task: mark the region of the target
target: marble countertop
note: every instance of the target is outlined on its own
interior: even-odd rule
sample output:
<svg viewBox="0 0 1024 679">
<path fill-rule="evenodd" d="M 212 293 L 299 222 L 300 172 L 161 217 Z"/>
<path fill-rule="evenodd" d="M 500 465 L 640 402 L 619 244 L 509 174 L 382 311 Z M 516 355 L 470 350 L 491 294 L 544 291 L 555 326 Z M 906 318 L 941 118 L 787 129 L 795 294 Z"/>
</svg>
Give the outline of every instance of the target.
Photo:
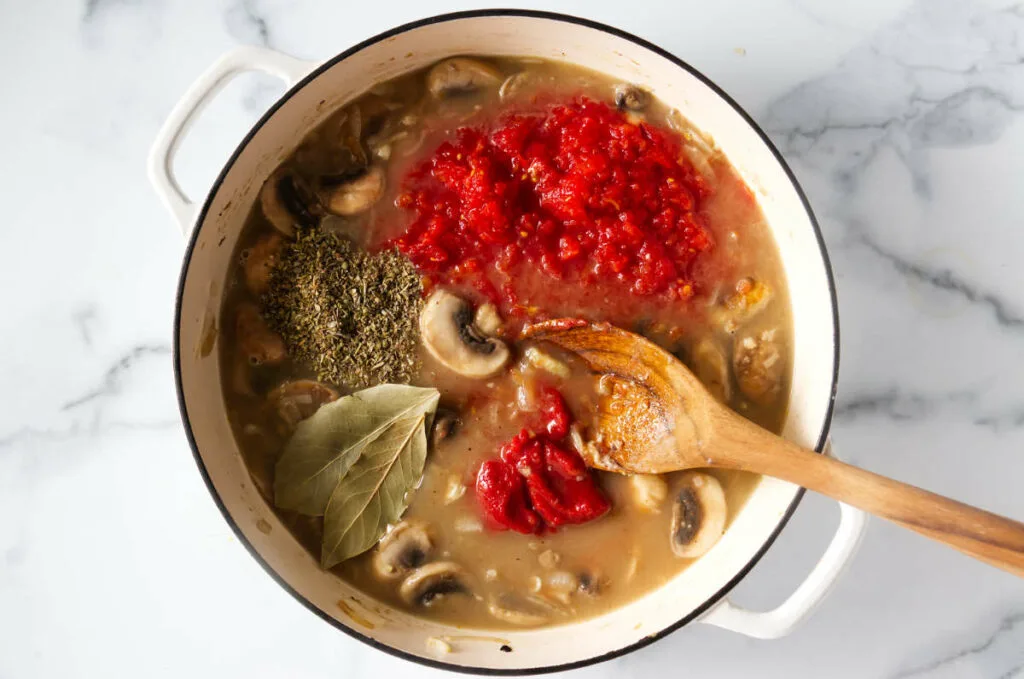
<svg viewBox="0 0 1024 679">
<path fill-rule="evenodd" d="M 319 621 L 264 575 L 223 522 L 195 468 L 179 421 L 170 364 L 172 305 L 184 241 L 146 183 L 144 158 L 157 129 L 186 86 L 219 54 L 237 44 L 262 44 L 306 58 L 324 58 L 397 23 L 479 3 L 396 0 L 388 4 L 285 0 L 2 0 L 0 127 L 6 131 L 0 186 L 9 213 L 0 223 L 1 336 L 0 495 L 0 677 L 348 677 L 440 675 L 367 648 Z M 577 0 L 547 6 L 619 26 L 671 50 L 718 82 L 768 130 L 802 181 L 824 230 L 838 279 L 842 327 L 842 370 L 834 437 L 846 457 L 859 465 L 1024 520 L 1024 191 L 1024 5 L 960 1 L 819 3 L 803 0 L 620 3 Z M 577 677 L 769 677 L 1024 678 L 1024 582 L 876 520 L 851 567 L 813 618 L 784 640 L 756 641 L 710 627 L 690 626 L 635 654 L 574 673 Z M 254 76 L 235 81 L 201 120 L 178 162 L 186 190 L 199 197 L 248 127 L 281 91 L 277 82 Z M 735 593 L 740 604 L 766 608 L 782 600 L 816 560 L 837 523 L 835 503 L 809 496 L 781 538 Z"/>
</svg>

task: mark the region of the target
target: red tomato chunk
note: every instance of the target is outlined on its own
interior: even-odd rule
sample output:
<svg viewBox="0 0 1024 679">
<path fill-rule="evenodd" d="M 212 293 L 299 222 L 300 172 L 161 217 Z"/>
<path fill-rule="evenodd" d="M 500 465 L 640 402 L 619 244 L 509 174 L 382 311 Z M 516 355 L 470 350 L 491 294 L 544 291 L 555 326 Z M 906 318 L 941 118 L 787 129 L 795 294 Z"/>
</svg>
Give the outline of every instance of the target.
<svg viewBox="0 0 1024 679">
<path fill-rule="evenodd" d="M 499 460 L 488 460 L 481 465 L 476 482 L 476 495 L 485 515 L 491 522 L 493 528 L 513 530 L 525 534 L 531 534 L 539 532 L 543 526 L 538 514 L 528 507 L 524 481 L 522 476 L 511 466 Z"/>
<path fill-rule="evenodd" d="M 553 279 L 571 278 L 584 286 L 596 280 L 611 281 L 637 296 L 662 295 L 669 299 L 687 299 L 696 292 L 691 273 L 695 260 L 714 245 L 699 210 L 711 189 L 682 154 L 678 143 L 668 132 L 645 123 L 631 124 L 624 114 L 607 105 L 584 98 L 571 104 L 554 106 L 543 115 L 510 114 L 489 132 L 479 128 L 462 128 L 408 175 L 396 204 L 414 213 L 408 230 L 386 245 L 395 246 L 438 282 L 469 282 L 508 308 L 515 304 L 514 273 L 520 266 L 538 269 Z M 507 276 L 500 295 L 483 273 L 495 270 Z"/>
<path fill-rule="evenodd" d="M 604 515 L 610 509 L 610 503 L 579 455 L 558 442 L 568 434 L 571 416 L 560 394 L 555 389 L 545 389 L 541 409 L 544 420 L 540 429 L 547 433 L 535 434 L 525 428 L 501 448 L 500 458 L 485 461 L 477 474 L 476 491 L 478 502 L 492 527 L 498 529 L 509 529 L 526 534 L 539 533 L 546 529 L 555 529 L 563 525 L 584 523 Z"/>
</svg>

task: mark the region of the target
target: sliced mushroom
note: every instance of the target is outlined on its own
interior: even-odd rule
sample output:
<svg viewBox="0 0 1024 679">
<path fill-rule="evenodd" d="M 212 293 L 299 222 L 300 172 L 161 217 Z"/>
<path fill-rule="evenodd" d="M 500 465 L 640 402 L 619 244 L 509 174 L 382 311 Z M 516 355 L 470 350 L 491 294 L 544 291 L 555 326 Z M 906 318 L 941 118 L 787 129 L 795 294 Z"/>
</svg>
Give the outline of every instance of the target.
<svg viewBox="0 0 1024 679">
<path fill-rule="evenodd" d="M 716 307 L 712 314 L 712 322 L 720 325 L 724 331 L 731 334 L 735 333 L 740 324 L 753 318 L 766 307 L 772 296 L 772 290 L 766 283 L 750 278 L 743 278 L 736 283 L 734 292 L 723 300 L 720 306 Z"/>
<path fill-rule="evenodd" d="M 536 596 L 524 596 L 511 592 L 504 592 L 492 597 L 488 603 L 488 612 L 497 619 L 516 626 L 531 627 L 541 625 L 549 621 L 556 611 L 552 604 Z"/>
<path fill-rule="evenodd" d="M 231 361 L 230 385 L 237 394 L 249 398 L 253 398 L 263 395 L 278 382 L 276 366 L 259 367 L 252 364 L 247 356 L 241 352 L 236 352 Z"/>
<path fill-rule="evenodd" d="M 352 216 L 365 212 L 377 202 L 383 194 L 385 186 L 385 174 L 382 168 L 375 166 L 360 175 L 342 182 L 325 190 L 324 197 L 326 209 L 335 215 L 344 216 Z"/>
<path fill-rule="evenodd" d="M 733 363 L 737 383 L 741 392 L 754 403 L 764 406 L 769 405 L 776 400 L 781 392 L 783 374 L 786 364 L 779 344 L 775 339 L 776 330 L 767 330 L 760 332 L 752 332 L 738 335 L 735 341 Z"/>
<path fill-rule="evenodd" d="M 295 153 L 295 165 L 304 169 L 308 176 L 318 176 L 321 185 L 334 185 L 351 179 L 365 172 L 368 164 L 368 156 L 363 141 L 365 130 L 363 108 L 374 109 L 368 100 L 357 104 L 353 104 L 335 115 L 332 120 L 316 133 L 314 137 L 302 145 Z"/>
<path fill-rule="evenodd" d="M 401 123 L 406 114 L 404 109 L 399 111 L 390 112 L 378 117 L 380 122 L 379 129 L 365 139 L 365 145 L 368 151 L 382 160 L 390 159 L 394 146 L 410 137 L 411 131 Z"/>
<path fill-rule="evenodd" d="M 283 361 L 287 355 L 286 347 L 282 338 L 268 326 L 256 305 L 250 302 L 244 302 L 237 308 L 236 325 L 236 339 L 238 343 L 239 350 L 252 366 L 263 365 L 275 365 Z"/>
<path fill-rule="evenodd" d="M 430 442 L 432 448 L 436 448 L 439 444 L 453 436 L 459 425 L 459 420 L 457 414 L 447 409 L 439 409 L 434 418 L 430 433 Z"/>
<path fill-rule="evenodd" d="M 385 579 L 395 579 L 420 566 L 426 562 L 433 550 L 433 544 L 425 524 L 414 520 L 406 520 L 399 523 L 381 539 L 373 556 L 373 567 L 376 574 Z"/>
<path fill-rule="evenodd" d="M 599 595 L 606 588 L 608 584 L 606 580 L 598 571 L 592 570 L 585 570 L 576 574 L 579 592 L 592 597 Z"/>
<path fill-rule="evenodd" d="M 448 596 L 454 594 L 470 594 L 470 589 L 466 572 L 457 564 L 445 561 L 432 563 L 416 568 L 402 583 L 399 590 L 400 595 L 407 604 L 430 607 Z"/>
<path fill-rule="evenodd" d="M 427 75 L 427 88 L 431 95 L 438 99 L 469 93 L 488 87 L 497 87 L 502 79 L 501 72 L 495 68 L 483 62 L 474 59 L 462 57 L 455 57 L 441 62 L 434 66 Z"/>
<path fill-rule="evenodd" d="M 433 293 L 426 303 L 420 317 L 420 326 L 423 342 L 430 354 L 448 369 L 467 377 L 482 378 L 497 374 L 506 364 L 511 356 L 507 345 L 502 341 L 484 336 L 473 323 L 473 311 L 466 301 L 444 290 L 439 289 Z"/>
<path fill-rule="evenodd" d="M 634 503 L 644 511 L 654 513 L 660 512 L 663 504 L 668 494 L 668 485 L 664 478 L 658 475 L 644 474 L 635 474 L 630 477 L 630 482 L 632 490 Z"/>
<path fill-rule="evenodd" d="M 772 289 L 763 281 L 747 277 L 736 282 L 734 294 L 725 299 L 725 305 L 729 308 L 746 313 L 748 318 L 762 309 L 772 297 Z"/>
<path fill-rule="evenodd" d="M 260 197 L 261 209 L 267 220 L 282 234 L 289 237 L 294 235 L 296 226 L 312 227 L 317 224 L 320 210 L 314 195 L 298 176 L 283 169 L 278 169 L 268 179 L 261 190 Z"/>
<path fill-rule="evenodd" d="M 502 320 L 495 305 L 491 303 L 486 303 L 479 306 L 474 315 L 474 324 L 479 331 L 486 336 L 491 337 L 495 336 L 501 331 L 503 324 Z"/>
<path fill-rule="evenodd" d="M 629 84 L 620 84 L 615 87 L 615 96 L 614 100 L 616 105 L 620 110 L 639 111 L 646 109 L 650 102 L 651 96 L 649 92 L 635 85 Z"/>
<path fill-rule="evenodd" d="M 259 296 L 266 292 L 269 287 L 270 275 L 277 262 L 284 241 L 278 232 L 271 232 L 259 238 L 254 245 L 244 251 L 243 270 L 246 287 L 254 295 Z"/>
<path fill-rule="evenodd" d="M 544 582 L 545 591 L 558 601 L 566 605 L 570 603 L 571 598 L 579 589 L 580 585 L 578 577 L 574 573 L 563 570 L 558 570 L 545 575 Z"/>
<path fill-rule="evenodd" d="M 499 96 L 502 101 L 507 101 L 516 97 L 526 89 L 535 83 L 536 77 L 532 71 L 522 71 L 511 75 L 504 80 L 499 89 Z"/>
<path fill-rule="evenodd" d="M 336 400 L 340 395 L 332 388 L 314 380 L 302 379 L 283 382 L 267 394 L 267 407 L 271 415 L 276 418 L 278 433 L 284 436 L 289 436 L 301 421 L 310 417 L 324 404 Z"/>
<path fill-rule="evenodd" d="M 717 401 L 727 404 L 731 397 L 731 383 L 728 362 L 724 352 L 721 347 L 714 339 L 704 338 L 697 343 L 692 352 L 691 357 L 693 370 L 695 374 Z"/>
<path fill-rule="evenodd" d="M 706 473 L 691 471 L 682 476 L 674 504 L 671 525 L 670 544 L 675 555 L 682 558 L 696 558 L 702 556 L 714 546 L 723 533 L 727 516 L 727 509 L 724 491 L 716 478 Z"/>
<path fill-rule="evenodd" d="M 364 133 L 364 124 L 363 107 L 354 104 L 347 109 L 343 118 L 339 120 L 336 142 L 339 149 L 346 153 L 342 153 L 339 158 L 335 159 L 336 164 L 339 160 L 343 163 L 339 169 L 343 172 L 348 172 L 354 167 L 365 167 L 365 150 L 362 145 L 362 140 Z"/>
</svg>

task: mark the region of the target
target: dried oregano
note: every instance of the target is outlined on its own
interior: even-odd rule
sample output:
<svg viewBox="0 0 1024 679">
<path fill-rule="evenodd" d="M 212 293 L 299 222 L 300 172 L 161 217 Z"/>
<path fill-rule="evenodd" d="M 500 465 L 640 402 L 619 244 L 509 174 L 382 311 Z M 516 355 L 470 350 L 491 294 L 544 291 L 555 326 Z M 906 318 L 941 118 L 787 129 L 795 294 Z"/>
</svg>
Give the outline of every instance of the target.
<svg viewBox="0 0 1024 679">
<path fill-rule="evenodd" d="M 285 247 L 271 275 L 269 289 L 262 299 L 264 313 L 272 328 L 282 335 L 292 357 L 312 367 L 321 380 L 357 390 L 382 383 L 408 383 L 418 370 L 418 319 L 422 303 L 422 282 L 412 263 L 396 251 L 373 253 L 362 251 L 345 239 L 319 229 L 299 230 L 295 241 Z"/>
</svg>

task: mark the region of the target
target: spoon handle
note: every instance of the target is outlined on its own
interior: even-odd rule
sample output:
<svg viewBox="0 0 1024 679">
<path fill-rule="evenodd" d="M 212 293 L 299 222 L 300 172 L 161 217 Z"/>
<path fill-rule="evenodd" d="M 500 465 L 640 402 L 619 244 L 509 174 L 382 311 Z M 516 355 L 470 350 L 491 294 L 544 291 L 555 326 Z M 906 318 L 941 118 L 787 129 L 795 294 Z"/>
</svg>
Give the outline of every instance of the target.
<svg viewBox="0 0 1024 679">
<path fill-rule="evenodd" d="M 716 441 L 713 466 L 746 470 L 786 480 L 853 506 L 902 526 L 1018 576 L 1024 578 L 1024 524 L 891 479 L 802 448 L 762 429 L 733 414 L 737 421 L 728 423 L 729 441 Z"/>
</svg>

